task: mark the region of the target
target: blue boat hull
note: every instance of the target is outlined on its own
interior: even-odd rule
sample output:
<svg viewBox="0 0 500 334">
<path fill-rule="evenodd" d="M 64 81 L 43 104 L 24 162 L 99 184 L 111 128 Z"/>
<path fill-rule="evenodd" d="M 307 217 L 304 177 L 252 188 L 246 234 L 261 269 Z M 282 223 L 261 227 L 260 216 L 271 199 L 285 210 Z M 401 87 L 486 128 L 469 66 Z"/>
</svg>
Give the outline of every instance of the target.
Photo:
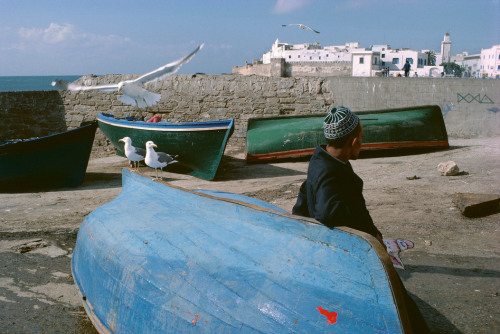
<svg viewBox="0 0 500 334">
<path fill-rule="evenodd" d="M 406 331 L 407 319 L 396 274 L 383 248 L 373 237 L 348 229 L 329 229 L 311 220 L 291 215 L 264 202 L 235 194 L 191 191 L 152 180 L 139 174 L 123 169 L 123 191 L 117 198 L 92 212 L 82 224 L 72 259 L 72 273 L 90 317 L 100 333 L 285 333 L 401 333 Z"/>
<path fill-rule="evenodd" d="M 83 181 L 88 163 L 94 139 L 97 123 L 93 123 L 68 131 L 34 139 L 0 145 L 0 190 L 18 190 L 26 188 L 45 188 L 72 187 L 80 185 Z"/>
</svg>

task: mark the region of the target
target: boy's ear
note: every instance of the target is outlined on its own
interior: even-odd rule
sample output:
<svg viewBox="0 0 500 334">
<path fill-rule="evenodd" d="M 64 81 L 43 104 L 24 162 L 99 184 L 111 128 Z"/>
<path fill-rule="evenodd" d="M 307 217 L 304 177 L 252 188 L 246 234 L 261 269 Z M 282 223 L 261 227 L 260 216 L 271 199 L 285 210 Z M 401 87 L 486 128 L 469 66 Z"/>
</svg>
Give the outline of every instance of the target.
<svg viewBox="0 0 500 334">
<path fill-rule="evenodd" d="M 358 137 L 359 136 L 356 136 L 349 141 L 350 142 L 350 146 L 353 147 L 354 147 L 358 140 L 359 140 Z"/>
</svg>

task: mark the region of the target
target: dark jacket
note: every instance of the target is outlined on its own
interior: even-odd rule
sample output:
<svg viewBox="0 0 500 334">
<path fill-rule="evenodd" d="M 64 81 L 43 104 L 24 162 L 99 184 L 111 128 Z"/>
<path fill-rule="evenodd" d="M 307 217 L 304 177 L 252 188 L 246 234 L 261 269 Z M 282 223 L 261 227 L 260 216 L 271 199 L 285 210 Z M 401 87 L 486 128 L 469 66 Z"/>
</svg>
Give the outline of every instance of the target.
<svg viewBox="0 0 500 334">
<path fill-rule="evenodd" d="M 339 226 L 345 226 L 368 233 L 376 237 L 380 232 L 375 226 L 367 209 L 364 198 L 362 194 L 363 182 L 354 172 L 350 163 L 344 164 L 332 156 L 325 150 L 324 146 L 318 146 L 315 151 L 310 161 L 306 180 L 301 186 L 297 201 L 293 209 L 292 213 L 297 215 L 314 218 L 323 224 L 331 228 Z"/>
</svg>

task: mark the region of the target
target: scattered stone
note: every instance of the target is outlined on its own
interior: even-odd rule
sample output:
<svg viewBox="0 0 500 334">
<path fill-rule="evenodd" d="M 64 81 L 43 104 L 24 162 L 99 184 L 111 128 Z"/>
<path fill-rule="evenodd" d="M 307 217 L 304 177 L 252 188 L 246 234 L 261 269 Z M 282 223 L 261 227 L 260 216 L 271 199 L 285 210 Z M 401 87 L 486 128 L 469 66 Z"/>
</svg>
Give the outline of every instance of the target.
<svg viewBox="0 0 500 334">
<path fill-rule="evenodd" d="M 49 244 L 48 242 L 42 239 L 35 239 L 14 247 L 14 250 L 19 252 L 20 253 L 24 253 L 32 251 L 38 248 L 43 248 L 48 246 Z"/>
<path fill-rule="evenodd" d="M 459 209 L 464 216 L 472 218 L 475 217 L 481 217 L 495 213 L 500 212 L 500 196 L 492 194 L 485 194 L 463 193 L 456 193 L 453 198 L 453 202 Z"/>
<path fill-rule="evenodd" d="M 424 241 L 426 246 L 431 246 L 432 245 L 432 241 L 430 240 L 426 240 Z"/>
<path fill-rule="evenodd" d="M 437 168 L 440 173 L 440 175 L 445 176 L 454 176 L 459 174 L 459 169 L 457 165 L 454 161 L 447 161 L 449 162 L 445 162 L 438 164 Z"/>
<path fill-rule="evenodd" d="M 421 179 L 421 178 L 415 175 L 411 177 L 406 177 L 407 180 L 414 180 Z"/>
<path fill-rule="evenodd" d="M 39 248 L 31 251 L 31 253 L 45 255 L 53 258 L 66 255 L 69 253 L 67 251 L 61 248 L 54 245 L 49 245 L 43 248 Z"/>
<path fill-rule="evenodd" d="M 52 272 L 51 275 L 56 278 L 68 278 L 71 276 L 67 273 L 59 272 L 55 271 L 57 272 Z"/>
</svg>

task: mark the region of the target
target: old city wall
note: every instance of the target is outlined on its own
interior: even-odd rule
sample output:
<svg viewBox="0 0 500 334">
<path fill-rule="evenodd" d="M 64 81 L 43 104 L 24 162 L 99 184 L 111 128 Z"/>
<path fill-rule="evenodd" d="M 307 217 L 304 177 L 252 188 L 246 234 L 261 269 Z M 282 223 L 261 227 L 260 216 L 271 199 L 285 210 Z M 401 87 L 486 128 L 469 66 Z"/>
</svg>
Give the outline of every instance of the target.
<svg viewBox="0 0 500 334">
<path fill-rule="evenodd" d="M 500 136 L 500 80 L 469 79 L 453 78 L 413 78 L 395 77 L 383 78 L 373 77 L 369 78 L 349 77 L 345 78 L 335 77 L 330 77 L 328 81 L 329 91 L 333 91 L 333 97 L 336 105 L 346 105 L 356 111 L 380 109 L 422 105 L 439 105 L 442 111 L 449 136 L 461 138 Z"/>
<path fill-rule="evenodd" d="M 284 76 L 288 77 L 307 76 L 344 76 L 342 77 L 350 76 L 352 72 L 352 62 L 336 61 L 330 62 L 300 62 L 286 63 Z"/>
<path fill-rule="evenodd" d="M 235 66 L 231 69 L 233 74 L 266 76 L 269 77 L 292 77 L 309 76 L 318 77 L 341 76 L 343 77 L 350 76 L 352 72 L 352 62 L 340 61 L 323 61 L 285 62 L 285 60 L 281 58 L 273 58 L 269 64 L 255 63 L 242 66 Z"/>
<path fill-rule="evenodd" d="M 25 138 L 44 135 L 77 127 L 85 122 L 95 120 L 99 112 L 109 113 L 119 117 L 129 116 L 146 119 L 156 114 L 161 114 L 164 121 L 184 122 L 227 119 L 232 117 L 235 121 L 235 130 L 228 143 L 243 147 L 245 140 L 247 120 L 252 117 L 258 117 L 326 112 L 329 107 L 335 105 L 343 105 L 355 110 L 369 110 L 420 105 L 437 104 L 442 108 L 449 135 L 453 137 L 471 137 L 500 136 L 500 80 L 421 78 L 365 78 L 343 77 L 275 77 L 229 75 L 175 75 L 152 84 L 148 89 L 163 94 L 160 103 L 146 110 L 141 110 L 124 104 L 116 98 L 120 94 L 95 91 L 76 92 L 66 91 L 17 92 L 0 92 L 0 138 Z M 103 84 L 134 78 L 130 75 L 108 75 L 99 77 L 86 76 L 78 80 L 84 84 Z M 110 150 L 106 139 L 98 130 L 94 147 L 95 151 Z"/>
</svg>

